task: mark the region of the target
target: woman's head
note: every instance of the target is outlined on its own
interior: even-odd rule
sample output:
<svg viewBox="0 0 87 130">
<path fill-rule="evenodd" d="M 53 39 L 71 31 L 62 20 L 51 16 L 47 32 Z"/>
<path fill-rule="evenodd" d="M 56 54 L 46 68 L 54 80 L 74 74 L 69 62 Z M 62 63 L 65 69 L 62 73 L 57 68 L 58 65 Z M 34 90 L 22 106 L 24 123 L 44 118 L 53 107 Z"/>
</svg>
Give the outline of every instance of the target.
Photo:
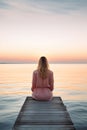
<svg viewBox="0 0 87 130">
<path fill-rule="evenodd" d="M 43 57 L 40 57 L 38 64 L 38 69 L 39 73 L 42 78 L 46 78 L 48 73 L 48 61 L 46 57 L 42 56 Z"/>
</svg>

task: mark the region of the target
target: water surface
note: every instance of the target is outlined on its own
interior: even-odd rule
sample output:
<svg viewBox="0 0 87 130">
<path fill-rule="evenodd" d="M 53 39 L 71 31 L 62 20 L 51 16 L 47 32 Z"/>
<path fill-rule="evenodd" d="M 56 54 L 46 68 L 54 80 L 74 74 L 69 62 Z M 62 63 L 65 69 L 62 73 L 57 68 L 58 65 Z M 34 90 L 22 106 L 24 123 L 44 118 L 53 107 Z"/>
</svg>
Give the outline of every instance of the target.
<svg viewBox="0 0 87 130">
<path fill-rule="evenodd" d="M 62 100 L 63 100 L 65 105 L 66 105 L 71 117 L 74 124 L 77 130 L 87 130 L 87 64 L 50 64 L 50 69 L 52 69 L 54 73 L 54 79 L 55 83 L 54 86 L 55 86 L 53 94 L 55 95 L 53 96 L 61 96 Z M 0 130 L 11 130 L 14 123 L 16 119 L 26 97 L 27 96 L 31 96 L 31 90 L 32 74 L 33 70 L 35 70 L 37 66 L 36 64 L 0 64 Z"/>
</svg>

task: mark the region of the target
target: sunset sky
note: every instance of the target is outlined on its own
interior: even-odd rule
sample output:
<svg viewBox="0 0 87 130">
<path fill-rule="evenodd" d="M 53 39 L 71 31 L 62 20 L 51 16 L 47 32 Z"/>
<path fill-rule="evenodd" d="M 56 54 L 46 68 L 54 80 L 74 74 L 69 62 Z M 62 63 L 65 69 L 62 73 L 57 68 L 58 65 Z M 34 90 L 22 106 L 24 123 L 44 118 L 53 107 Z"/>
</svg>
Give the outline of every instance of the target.
<svg viewBox="0 0 87 130">
<path fill-rule="evenodd" d="M 87 0 L 0 0 L 0 63 L 21 63 L 36 62 L 39 57 L 44 55 L 45 56 L 49 59 L 49 61 L 55 62 L 66 63 L 87 63 Z"/>
</svg>

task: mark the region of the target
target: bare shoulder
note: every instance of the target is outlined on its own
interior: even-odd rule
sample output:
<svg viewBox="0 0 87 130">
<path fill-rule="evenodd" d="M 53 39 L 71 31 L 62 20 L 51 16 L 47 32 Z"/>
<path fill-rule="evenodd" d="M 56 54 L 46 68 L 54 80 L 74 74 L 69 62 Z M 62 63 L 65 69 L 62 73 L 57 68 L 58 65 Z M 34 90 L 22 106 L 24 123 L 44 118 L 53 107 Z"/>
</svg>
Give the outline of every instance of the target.
<svg viewBox="0 0 87 130">
<path fill-rule="evenodd" d="M 49 74 L 53 74 L 53 71 L 51 70 L 49 70 Z"/>
<path fill-rule="evenodd" d="M 33 73 L 36 74 L 38 73 L 38 70 L 34 70 Z"/>
</svg>

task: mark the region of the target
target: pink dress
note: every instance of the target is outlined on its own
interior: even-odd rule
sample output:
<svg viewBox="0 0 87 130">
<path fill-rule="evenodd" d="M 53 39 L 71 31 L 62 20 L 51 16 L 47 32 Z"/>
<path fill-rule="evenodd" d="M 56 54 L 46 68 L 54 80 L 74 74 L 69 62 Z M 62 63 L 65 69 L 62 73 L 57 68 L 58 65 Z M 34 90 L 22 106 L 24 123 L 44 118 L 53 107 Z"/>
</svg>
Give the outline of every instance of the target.
<svg viewBox="0 0 87 130">
<path fill-rule="evenodd" d="M 38 70 L 36 70 L 33 72 L 32 85 L 32 89 L 31 87 L 32 93 L 32 98 L 36 99 L 37 100 L 51 100 L 52 98 L 53 84 L 54 84 L 53 73 L 50 69 L 48 72 L 48 77 L 44 79 L 42 79 L 39 75 Z"/>
</svg>

